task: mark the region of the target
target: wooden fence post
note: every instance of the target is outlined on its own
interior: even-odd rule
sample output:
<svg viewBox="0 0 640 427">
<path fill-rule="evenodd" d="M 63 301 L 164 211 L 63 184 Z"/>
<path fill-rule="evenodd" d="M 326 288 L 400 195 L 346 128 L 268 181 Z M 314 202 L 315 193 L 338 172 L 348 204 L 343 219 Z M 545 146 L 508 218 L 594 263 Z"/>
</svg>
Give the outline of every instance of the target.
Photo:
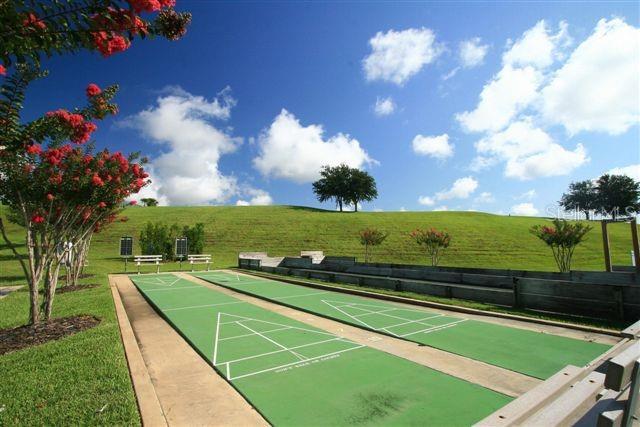
<svg viewBox="0 0 640 427">
<path fill-rule="evenodd" d="M 605 262 L 605 271 L 610 272 L 612 271 L 611 263 L 610 250 L 609 239 L 606 220 L 603 219 L 601 222 L 602 234 L 603 242 L 603 246 Z"/>
<path fill-rule="evenodd" d="M 631 226 L 631 230 L 633 249 L 634 253 L 635 265 L 635 269 L 637 273 L 640 273 L 640 246 L 637 227 L 637 222 L 636 218 L 632 218 L 630 222 Z"/>
</svg>

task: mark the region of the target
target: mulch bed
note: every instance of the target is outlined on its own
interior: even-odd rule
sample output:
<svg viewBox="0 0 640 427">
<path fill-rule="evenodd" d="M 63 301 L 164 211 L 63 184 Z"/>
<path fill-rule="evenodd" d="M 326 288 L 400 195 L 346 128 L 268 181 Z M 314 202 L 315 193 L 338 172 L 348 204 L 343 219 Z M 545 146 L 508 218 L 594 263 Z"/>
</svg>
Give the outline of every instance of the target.
<svg viewBox="0 0 640 427">
<path fill-rule="evenodd" d="M 56 340 L 96 326 L 100 323 L 100 319 L 94 316 L 88 315 L 81 315 L 70 317 L 53 319 L 49 323 L 45 323 L 35 326 L 26 325 L 10 329 L 6 329 L 0 330 L 0 355 Z"/>
<path fill-rule="evenodd" d="M 79 285 L 75 285 L 67 286 L 60 287 L 56 289 L 56 294 L 66 293 L 67 292 L 71 292 L 95 288 L 99 286 L 99 284 L 84 284 Z"/>
</svg>

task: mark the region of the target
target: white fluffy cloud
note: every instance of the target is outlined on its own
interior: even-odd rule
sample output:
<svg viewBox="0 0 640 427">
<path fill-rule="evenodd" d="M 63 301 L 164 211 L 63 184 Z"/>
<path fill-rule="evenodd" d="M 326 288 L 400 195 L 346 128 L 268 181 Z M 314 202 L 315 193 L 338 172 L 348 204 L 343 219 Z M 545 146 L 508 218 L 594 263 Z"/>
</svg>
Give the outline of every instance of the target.
<svg viewBox="0 0 640 427">
<path fill-rule="evenodd" d="M 445 200 L 457 198 L 460 199 L 465 199 L 469 197 L 477 188 L 479 184 L 477 180 L 471 176 L 467 176 L 456 180 L 449 189 L 436 193 L 435 199 L 440 200 Z"/>
<path fill-rule="evenodd" d="M 563 58 L 562 50 L 571 44 L 572 41 L 568 34 L 568 26 L 566 22 L 562 21 L 556 34 L 551 33 L 545 21 L 541 20 L 532 28 L 524 32 L 522 36 L 516 42 L 512 44 L 509 50 L 504 53 L 503 58 L 503 63 L 515 67 L 520 66 L 522 67 L 530 65 L 541 69 L 552 65 L 555 60 Z"/>
<path fill-rule="evenodd" d="M 535 208 L 533 204 L 529 202 L 525 202 L 512 206 L 511 211 L 514 215 L 521 216 L 535 216 L 540 212 Z"/>
<path fill-rule="evenodd" d="M 420 196 L 418 200 L 418 203 L 425 206 L 432 206 L 436 203 L 435 202 L 434 198 L 427 196 Z"/>
<path fill-rule="evenodd" d="M 581 131 L 600 131 L 612 134 L 621 134 L 640 122 L 640 30 L 616 18 L 599 22 L 591 35 L 567 55 L 572 41 L 568 34 L 568 25 L 561 21 L 555 34 L 543 20 L 523 33 L 518 40 L 509 43 L 503 55 L 503 65 L 500 71 L 487 82 L 481 92 L 475 109 L 457 114 L 456 118 L 466 132 L 485 132 L 484 136 L 476 145 L 477 155 L 470 165 L 470 170 L 477 171 L 491 167 L 501 162 L 505 162 L 505 176 L 520 179 L 562 175 L 568 174 L 589 160 L 585 148 L 578 143 L 572 151 L 552 140 L 547 131 L 548 125 L 561 124 L 571 136 Z"/>
<path fill-rule="evenodd" d="M 420 196 L 418 199 L 418 203 L 424 206 L 432 206 L 436 204 L 436 202 L 453 199 L 466 199 L 475 192 L 479 184 L 477 180 L 471 176 L 467 176 L 456 180 L 449 189 L 446 189 L 436 193 L 433 197 L 429 196 Z M 439 208 L 435 208 L 434 210 L 447 210 L 446 206 L 440 206 Z"/>
<path fill-rule="evenodd" d="M 363 61 L 363 66 L 367 80 L 382 80 L 392 82 L 398 85 L 402 85 L 411 77 L 420 71 L 424 65 L 431 63 L 442 53 L 443 49 L 437 42 L 433 31 L 426 28 L 413 28 L 402 31 L 389 30 L 385 33 L 379 32 L 369 40 L 371 52 Z"/>
<path fill-rule="evenodd" d="M 485 204 L 491 203 L 495 202 L 495 199 L 491 192 L 481 192 L 479 196 L 474 199 L 474 203 Z"/>
<path fill-rule="evenodd" d="M 636 164 L 623 167 L 617 167 L 610 170 L 606 172 L 607 174 L 618 175 L 625 175 L 630 177 L 634 179 L 635 181 L 640 182 L 640 164 Z"/>
<path fill-rule="evenodd" d="M 382 98 L 378 97 L 374 106 L 374 111 L 376 115 L 381 116 L 386 116 L 390 115 L 396 111 L 396 105 L 392 98 L 393 97 Z"/>
<path fill-rule="evenodd" d="M 515 68 L 507 64 L 490 82 L 485 85 L 480 95 L 480 99 L 477 106 L 474 110 L 457 114 L 456 118 L 466 132 L 498 131 L 504 128 L 513 118 L 536 98 L 538 89 L 542 81 L 542 74 L 533 67 Z"/>
<path fill-rule="evenodd" d="M 448 134 L 443 134 L 438 136 L 432 136 L 416 135 L 412 142 L 413 149 L 415 153 L 436 158 L 442 160 L 452 156 L 454 152 L 454 146 L 450 143 Z"/>
<path fill-rule="evenodd" d="M 541 177 L 564 175 L 569 174 L 575 169 L 588 161 L 586 151 L 580 143 L 573 151 L 567 150 L 556 142 L 543 130 L 534 126 L 530 120 L 525 119 L 512 124 L 502 132 L 491 134 L 476 143 L 476 150 L 483 159 L 492 159 L 496 162 L 501 161 L 505 162 L 504 176 L 525 180 Z"/>
<path fill-rule="evenodd" d="M 548 86 L 542 90 L 542 112 L 548 121 L 563 125 L 571 135 L 583 131 L 600 131 L 615 135 L 625 132 L 640 121 L 640 29 L 627 24 L 620 19 L 604 20 L 599 21 L 592 35 L 578 46 L 563 66 L 556 72 Z"/>
<path fill-rule="evenodd" d="M 228 87 L 211 100 L 191 94 L 178 87 L 168 87 L 151 107 L 125 119 L 123 125 L 137 129 L 145 136 L 162 147 L 162 153 L 150 161 L 152 185 L 146 192 L 152 197 L 157 198 L 162 204 L 181 205 L 200 205 L 225 202 L 239 191 L 237 181 L 234 177 L 222 174 L 217 166 L 222 155 L 235 151 L 242 141 L 217 127 L 216 122 L 227 120 L 236 101 L 232 97 Z"/>
<path fill-rule="evenodd" d="M 310 182 L 318 179 L 321 167 L 327 165 L 334 166 L 343 163 L 353 167 L 360 168 L 367 164 L 375 163 L 360 145 L 359 141 L 347 135 L 339 133 L 325 140 L 323 126 L 312 124 L 304 127 L 293 114 L 283 109 L 268 128 L 261 135 L 258 140 L 260 152 L 258 157 L 253 159 L 254 165 L 263 175 L 291 180 L 298 183 Z"/>
<path fill-rule="evenodd" d="M 459 58 L 460 62 L 464 68 L 472 68 L 482 64 L 489 48 L 488 44 L 483 44 L 479 36 L 471 39 L 461 42 L 459 46 Z"/>
<path fill-rule="evenodd" d="M 251 198 L 248 200 L 242 199 L 236 200 L 236 206 L 264 206 L 273 204 L 272 198 L 269 193 L 263 190 L 257 189 L 249 188 L 244 191 L 244 194 Z"/>
<path fill-rule="evenodd" d="M 537 193 L 535 189 L 531 189 L 519 195 L 514 197 L 514 199 L 519 200 L 531 200 L 537 196 Z"/>
</svg>

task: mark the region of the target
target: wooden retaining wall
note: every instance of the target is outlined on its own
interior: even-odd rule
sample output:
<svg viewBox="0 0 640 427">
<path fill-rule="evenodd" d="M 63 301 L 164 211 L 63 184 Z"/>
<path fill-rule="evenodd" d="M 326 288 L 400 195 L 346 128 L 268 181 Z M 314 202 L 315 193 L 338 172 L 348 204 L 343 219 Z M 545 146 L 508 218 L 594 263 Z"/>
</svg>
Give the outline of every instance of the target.
<svg viewBox="0 0 640 427">
<path fill-rule="evenodd" d="M 606 319 L 619 319 L 636 320 L 640 318 L 640 286 L 635 273 L 573 272 L 567 274 L 516 270 L 451 268 L 390 264 L 370 264 L 358 263 L 347 257 L 325 260 L 320 263 L 313 263 L 311 258 L 285 257 L 278 266 L 249 265 L 244 260 L 238 262 L 240 267 L 293 276 L 376 288 L 475 301 L 538 311 Z"/>
</svg>

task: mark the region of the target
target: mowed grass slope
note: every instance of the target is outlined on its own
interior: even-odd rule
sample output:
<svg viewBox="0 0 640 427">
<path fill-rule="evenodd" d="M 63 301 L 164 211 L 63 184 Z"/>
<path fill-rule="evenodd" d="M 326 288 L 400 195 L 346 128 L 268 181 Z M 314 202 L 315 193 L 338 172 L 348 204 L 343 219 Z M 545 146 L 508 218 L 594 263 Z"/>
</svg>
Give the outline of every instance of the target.
<svg viewBox="0 0 640 427">
<path fill-rule="evenodd" d="M 355 256 L 362 260 L 363 250 L 357 235 L 359 230 L 366 227 L 377 227 L 389 233 L 387 240 L 374 250 L 374 261 L 425 264 L 427 260 L 426 256 L 408 235 L 413 229 L 434 227 L 450 231 L 453 241 L 440 263 L 445 266 L 486 267 L 554 271 L 556 267 L 549 249 L 528 231 L 532 225 L 549 223 L 548 219 L 525 217 L 508 217 L 475 212 L 338 212 L 291 206 L 250 207 L 129 207 L 124 214 L 129 217 L 129 222 L 116 224 L 94 238 L 92 255 L 100 258 L 117 256 L 120 235 L 132 235 L 135 239 L 135 253 L 139 253 L 138 237 L 140 228 L 148 221 L 184 224 L 205 223 L 206 237 L 205 252 L 213 254 L 215 266 L 228 266 L 237 264 L 237 253 L 243 251 L 265 251 L 274 256 L 299 255 L 300 250 L 322 250 L 329 255 Z M 593 229 L 584 244 L 576 250 L 573 268 L 585 270 L 603 270 L 602 239 L 599 222 L 592 222 Z M 631 245 L 629 224 L 614 224 L 609 227 L 614 264 L 629 265 Z M 122 268 L 115 264 L 114 269 Z"/>
</svg>

